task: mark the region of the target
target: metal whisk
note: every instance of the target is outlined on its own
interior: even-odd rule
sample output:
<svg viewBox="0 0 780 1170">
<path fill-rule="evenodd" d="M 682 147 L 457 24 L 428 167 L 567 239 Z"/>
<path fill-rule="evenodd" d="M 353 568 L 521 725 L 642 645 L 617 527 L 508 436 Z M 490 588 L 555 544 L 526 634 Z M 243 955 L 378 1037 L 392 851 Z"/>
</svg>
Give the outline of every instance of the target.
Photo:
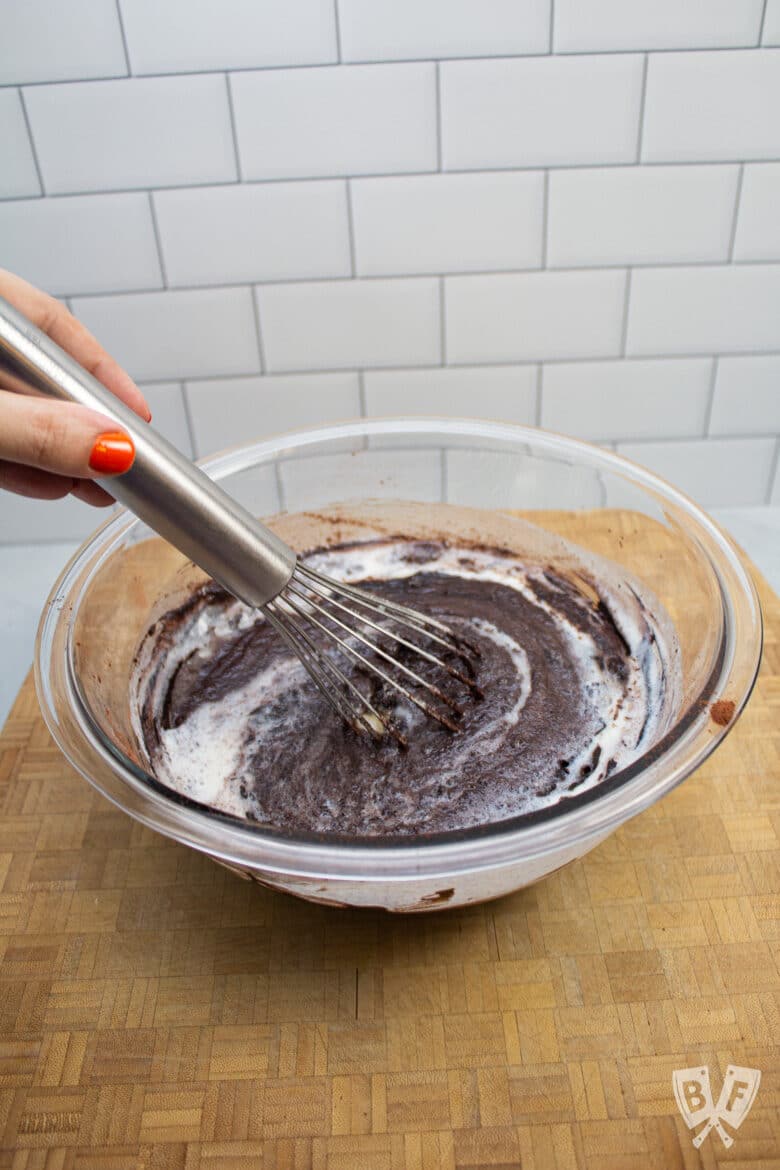
<svg viewBox="0 0 780 1170">
<path fill-rule="evenodd" d="M 328 701 L 353 729 L 381 739 L 387 733 L 403 744 L 406 738 L 391 717 L 381 712 L 337 663 L 349 660 L 355 667 L 355 678 L 362 674 L 390 689 L 450 730 L 458 730 L 459 703 L 440 684 L 419 673 L 425 666 L 463 685 L 467 693 L 478 694 L 472 661 L 476 652 L 441 622 L 370 592 L 325 576 L 299 561 L 294 551 L 227 494 L 6 301 L 0 298 L 0 368 L 4 387 L 20 392 L 42 394 L 88 406 L 113 420 L 133 440 L 137 454 L 131 470 L 102 484 L 108 491 L 242 601 L 261 610 L 301 661 Z"/>
<path fill-rule="evenodd" d="M 402 733 L 342 671 L 306 628 L 307 622 L 344 655 L 451 731 L 458 731 L 461 708 L 453 697 L 381 645 L 381 635 L 389 637 L 394 647 L 405 650 L 445 672 L 477 695 L 472 659 L 477 652 L 437 620 L 359 588 L 332 579 L 298 562 L 290 579 L 281 593 L 264 607 L 265 614 L 306 667 L 316 684 L 337 712 L 358 732 L 367 731 L 377 740 L 388 733 L 404 745 L 406 741 Z M 426 639 L 438 652 L 409 639 L 410 632 Z M 442 652 L 461 661 L 465 670 L 442 657 Z M 431 696 L 446 709 L 431 704 Z"/>
</svg>

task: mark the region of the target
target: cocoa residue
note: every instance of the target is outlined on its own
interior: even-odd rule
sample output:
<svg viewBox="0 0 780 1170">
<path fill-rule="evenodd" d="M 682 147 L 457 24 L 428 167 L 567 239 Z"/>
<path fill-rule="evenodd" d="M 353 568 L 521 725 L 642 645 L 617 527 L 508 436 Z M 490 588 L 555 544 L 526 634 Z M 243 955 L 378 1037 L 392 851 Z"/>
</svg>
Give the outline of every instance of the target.
<svg viewBox="0 0 780 1170">
<path fill-rule="evenodd" d="M 712 718 L 715 723 L 721 726 L 726 726 L 732 721 L 735 711 L 735 701 L 722 699 L 716 701 L 711 705 L 710 712 Z"/>
</svg>

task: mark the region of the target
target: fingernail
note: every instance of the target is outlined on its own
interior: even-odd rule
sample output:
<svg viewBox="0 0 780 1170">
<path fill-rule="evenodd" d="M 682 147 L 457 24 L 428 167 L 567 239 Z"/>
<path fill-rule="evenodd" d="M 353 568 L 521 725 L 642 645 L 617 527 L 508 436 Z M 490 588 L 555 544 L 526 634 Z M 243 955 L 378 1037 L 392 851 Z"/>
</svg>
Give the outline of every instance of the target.
<svg viewBox="0 0 780 1170">
<path fill-rule="evenodd" d="M 134 444 L 129 436 L 122 432 L 108 432 L 98 436 L 93 446 L 89 460 L 89 465 L 92 470 L 102 474 L 111 475 L 125 473 L 131 466 L 134 460 L 135 452 Z"/>
</svg>

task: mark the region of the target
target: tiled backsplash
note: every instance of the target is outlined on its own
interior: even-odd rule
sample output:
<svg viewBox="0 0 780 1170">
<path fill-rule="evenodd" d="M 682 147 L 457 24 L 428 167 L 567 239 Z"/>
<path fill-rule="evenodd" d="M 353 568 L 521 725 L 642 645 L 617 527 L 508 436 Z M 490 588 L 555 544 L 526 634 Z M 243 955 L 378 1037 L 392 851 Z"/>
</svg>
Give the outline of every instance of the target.
<svg viewBox="0 0 780 1170">
<path fill-rule="evenodd" d="M 226 0 L 211 5 L 182 0 L 5 0 L 0 63 L 0 263 L 61 297 L 145 387 L 158 426 L 185 451 L 199 456 L 247 437 L 364 413 L 474 414 L 533 423 L 608 443 L 665 474 L 711 506 L 780 501 L 780 0 L 401 0 Z M 0 495 L 0 540 L 61 539 L 89 531 L 98 516 L 73 500 L 45 505 Z"/>
</svg>

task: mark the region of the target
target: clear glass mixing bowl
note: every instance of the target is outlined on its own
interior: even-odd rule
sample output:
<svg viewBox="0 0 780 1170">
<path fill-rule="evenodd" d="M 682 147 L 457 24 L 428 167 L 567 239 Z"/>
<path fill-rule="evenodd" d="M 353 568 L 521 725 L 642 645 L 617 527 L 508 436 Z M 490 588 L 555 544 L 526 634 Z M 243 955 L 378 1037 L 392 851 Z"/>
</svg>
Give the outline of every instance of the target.
<svg viewBox="0 0 780 1170">
<path fill-rule="evenodd" d="M 532 815 L 450 834 L 393 843 L 292 837 L 213 813 L 165 789 L 145 769 L 130 724 L 129 683 L 134 653 L 149 624 L 151 612 L 187 585 L 193 571 L 184 558 L 125 510 L 114 515 L 85 542 L 57 581 L 42 615 L 36 649 L 35 676 L 40 703 L 50 731 L 70 763 L 112 802 L 152 829 L 207 854 L 247 878 L 320 902 L 408 911 L 436 909 L 493 898 L 532 883 L 584 853 L 682 781 L 718 746 L 747 701 L 759 667 L 762 617 L 755 588 L 729 538 L 691 500 L 649 472 L 605 450 L 540 430 L 477 420 L 385 419 L 348 422 L 250 443 L 203 461 L 204 470 L 259 516 L 305 511 L 321 514 L 351 501 L 413 501 L 410 515 L 430 514 L 443 503 L 477 509 L 492 532 L 517 522 L 517 513 L 626 569 L 650 588 L 674 621 L 681 646 L 682 704 L 673 727 L 643 756 L 596 787 Z"/>
</svg>

